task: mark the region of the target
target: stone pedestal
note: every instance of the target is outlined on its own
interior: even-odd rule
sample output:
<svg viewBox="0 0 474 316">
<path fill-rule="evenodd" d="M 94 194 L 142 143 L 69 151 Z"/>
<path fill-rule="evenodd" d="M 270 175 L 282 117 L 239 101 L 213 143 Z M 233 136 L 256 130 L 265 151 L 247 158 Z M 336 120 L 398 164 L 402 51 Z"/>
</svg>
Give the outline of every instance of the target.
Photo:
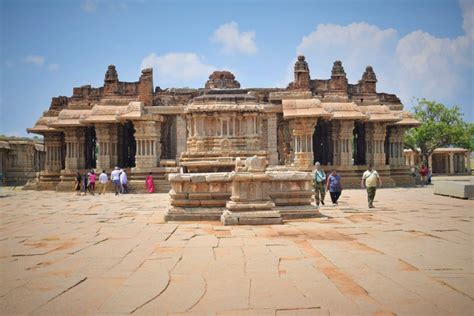
<svg viewBox="0 0 474 316">
<path fill-rule="evenodd" d="M 266 163 L 265 158 L 254 156 L 245 160 L 245 167 L 241 165 L 238 159 L 236 163 L 236 170 L 231 176 L 231 195 L 230 200 L 226 204 L 227 211 L 225 211 L 221 217 L 221 221 L 225 225 L 250 224 L 275 224 L 283 222 L 281 216 L 277 211 L 270 211 L 275 207 L 275 203 L 271 199 L 269 194 L 270 184 L 270 176 L 265 173 Z"/>
<path fill-rule="evenodd" d="M 135 155 L 136 170 L 150 170 L 155 167 L 159 166 L 159 161 L 161 154 L 161 144 L 160 140 L 161 136 L 161 122 L 149 121 L 135 121 L 134 123 L 136 144 L 136 157 Z"/>
<path fill-rule="evenodd" d="M 386 123 L 367 123 L 366 126 L 366 163 L 375 166 L 380 166 L 385 165 L 385 155 L 384 144 L 386 136 Z"/>
</svg>

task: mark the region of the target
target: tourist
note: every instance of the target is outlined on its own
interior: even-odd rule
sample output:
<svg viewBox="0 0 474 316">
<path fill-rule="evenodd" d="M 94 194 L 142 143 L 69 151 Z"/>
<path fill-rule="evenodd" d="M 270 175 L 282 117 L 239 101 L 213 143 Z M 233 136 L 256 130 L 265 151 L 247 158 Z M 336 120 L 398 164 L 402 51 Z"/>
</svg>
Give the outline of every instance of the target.
<svg viewBox="0 0 474 316">
<path fill-rule="evenodd" d="M 76 195 L 80 195 L 81 193 L 82 176 L 81 175 L 78 170 L 77 174 L 76 172 L 75 183 L 75 187 Z"/>
<path fill-rule="evenodd" d="M 108 177 L 104 169 L 101 174 L 99 176 L 99 185 L 100 183 L 99 194 L 105 195 L 103 194 L 105 194 L 108 181 Z"/>
<path fill-rule="evenodd" d="M 420 179 L 422 187 L 428 184 L 427 181 L 428 172 L 429 172 L 428 168 L 423 164 L 422 164 L 420 169 L 419 170 Z"/>
<path fill-rule="evenodd" d="M 342 190 L 342 185 L 340 177 L 337 173 L 335 169 L 333 169 L 327 180 L 326 187 L 326 191 L 329 191 L 333 205 L 334 206 L 338 205 L 338 200 L 341 194 Z"/>
<path fill-rule="evenodd" d="M 326 176 L 324 170 L 321 169 L 319 161 L 315 163 L 316 168 L 314 177 L 314 181 L 315 197 L 316 204 L 318 207 L 320 203 L 320 201 L 323 206 L 324 205 L 325 191 Z"/>
<path fill-rule="evenodd" d="M 83 182 L 82 180 L 82 187 L 84 195 L 87 195 L 88 185 L 89 174 L 88 172 L 84 174 L 82 178 Z"/>
<path fill-rule="evenodd" d="M 116 168 L 111 172 L 111 180 L 113 183 L 115 194 L 116 195 L 118 195 L 121 188 L 120 177 L 120 171 L 118 167 L 114 167 Z"/>
<path fill-rule="evenodd" d="M 432 176 L 432 169 L 430 166 L 428 169 L 427 182 L 428 186 L 429 185 L 431 184 Z"/>
<path fill-rule="evenodd" d="M 92 168 L 89 174 L 89 192 L 93 195 L 95 195 L 95 187 L 96 175 L 94 170 Z"/>
<path fill-rule="evenodd" d="M 122 168 L 120 175 L 120 180 L 122 191 L 123 194 L 128 193 L 128 181 L 126 172 Z"/>
<path fill-rule="evenodd" d="M 377 182 L 379 183 L 380 187 L 382 187 L 382 181 L 377 171 L 373 169 L 372 165 L 370 163 L 368 166 L 368 170 L 364 172 L 362 178 L 361 183 L 361 187 L 366 188 L 368 197 L 368 204 L 369 208 L 374 208 L 373 202 L 375 197 L 376 192 Z"/>
<path fill-rule="evenodd" d="M 152 176 L 152 172 L 150 172 L 148 176 L 146 178 L 146 187 L 149 193 L 154 193 L 155 187 L 154 189 L 154 184 Z"/>
</svg>

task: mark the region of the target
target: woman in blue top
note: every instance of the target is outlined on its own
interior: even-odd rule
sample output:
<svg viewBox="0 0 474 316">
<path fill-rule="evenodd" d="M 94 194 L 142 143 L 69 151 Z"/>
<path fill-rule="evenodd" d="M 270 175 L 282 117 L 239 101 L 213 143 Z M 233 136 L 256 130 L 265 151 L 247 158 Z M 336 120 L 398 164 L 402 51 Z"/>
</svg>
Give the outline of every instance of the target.
<svg viewBox="0 0 474 316">
<path fill-rule="evenodd" d="M 333 169 L 327 180 L 326 187 L 326 191 L 329 191 L 333 205 L 334 206 L 338 205 L 338 200 L 341 194 L 342 189 L 342 185 L 340 177 L 337 173 L 335 169 Z"/>
</svg>

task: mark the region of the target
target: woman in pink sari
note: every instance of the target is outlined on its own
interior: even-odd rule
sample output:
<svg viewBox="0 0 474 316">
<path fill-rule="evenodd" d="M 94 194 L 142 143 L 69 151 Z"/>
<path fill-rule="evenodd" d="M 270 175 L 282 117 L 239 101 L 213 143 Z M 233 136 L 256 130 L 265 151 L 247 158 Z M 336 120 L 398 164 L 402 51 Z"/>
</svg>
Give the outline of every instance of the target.
<svg viewBox="0 0 474 316">
<path fill-rule="evenodd" d="M 148 176 L 146 178 L 146 187 L 149 193 L 154 193 L 154 185 L 151 171 Z"/>
</svg>

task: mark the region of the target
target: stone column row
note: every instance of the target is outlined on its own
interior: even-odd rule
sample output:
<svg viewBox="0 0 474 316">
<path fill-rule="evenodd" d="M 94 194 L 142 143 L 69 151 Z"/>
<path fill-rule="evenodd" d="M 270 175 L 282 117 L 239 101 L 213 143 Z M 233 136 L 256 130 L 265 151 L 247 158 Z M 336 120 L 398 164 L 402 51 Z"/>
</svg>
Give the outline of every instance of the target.
<svg viewBox="0 0 474 316">
<path fill-rule="evenodd" d="M 333 165 L 339 166 L 342 165 L 352 165 L 353 147 L 352 148 L 353 140 L 354 121 L 347 121 L 344 120 L 340 121 L 333 121 L 332 126 L 332 130 L 333 158 Z"/>
<path fill-rule="evenodd" d="M 405 163 L 405 159 L 403 155 L 403 151 L 404 133 L 406 131 L 402 128 L 393 128 L 390 130 L 389 143 L 389 164 L 392 166 L 403 166 Z"/>
<path fill-rule="evenodd" d="M 270 156 L 269 160 L 269 164 L 272 165 L 276 165 L 278 164 L 277 133 L 277 118 L 275 113 L 269 113 L 267 117 L 267 148 Z M 312 140 L 311 142 L 311 147 L 312 145 Z"/>
<path fill-rule="evenodd" d="M 97 169 L 109 169 L 113 168 L 117 166 L 118 160 L 118 128 L 116 124 L 95 124 L 96 138 L 96 142 L 98 146 L 97 165 Z"/>
<path fill-rule="evenodd" d="M 80 127 L 78 128 L 66 128 L 64 131 L 66 148 L 65 163 L 65 169 L 70 171 L 74 171 L 78 169 L 82 169 L 85 168 L 85 128 Z"/>
<path fill-rule="evenodd" d="M 62 138 L 61 133 L 46 133 L 44 136 L 44 141 L 46 152 L 45 167 L 45 171 L 50 172 L 60 172 L 62 168 L 62 146 L 63 142 Z"/>
<path fill-rule="evenodd" d="M 313 157 L 313 153 L 312 138 L 317 121 L 317 118 L 299 118 L 290 120 L 290 129 L 292 132 L 294 143 L 293 147 L 294 149 L 295 157 L 294 162 L 296 166 L 305 168 L 312 166 Z"/>
<path fill-rule="evenodd" d="M 371 164 L 375 166 L 380 165 L 385 165 L 385 155 L 384 144 L 386 136 L 386 123 L 368 123 L 366 126 L 366 163 Z"/>
<path fill-rule="evenodd" d="M 159 165 L 159 160 L 161 156 L 161 122 L 149 121 L 135 121 L 134 124 L 135 132 L 136 148 L 136 152 L 135 159 L 136 169 L 150 169 Z"/>
</svg>

